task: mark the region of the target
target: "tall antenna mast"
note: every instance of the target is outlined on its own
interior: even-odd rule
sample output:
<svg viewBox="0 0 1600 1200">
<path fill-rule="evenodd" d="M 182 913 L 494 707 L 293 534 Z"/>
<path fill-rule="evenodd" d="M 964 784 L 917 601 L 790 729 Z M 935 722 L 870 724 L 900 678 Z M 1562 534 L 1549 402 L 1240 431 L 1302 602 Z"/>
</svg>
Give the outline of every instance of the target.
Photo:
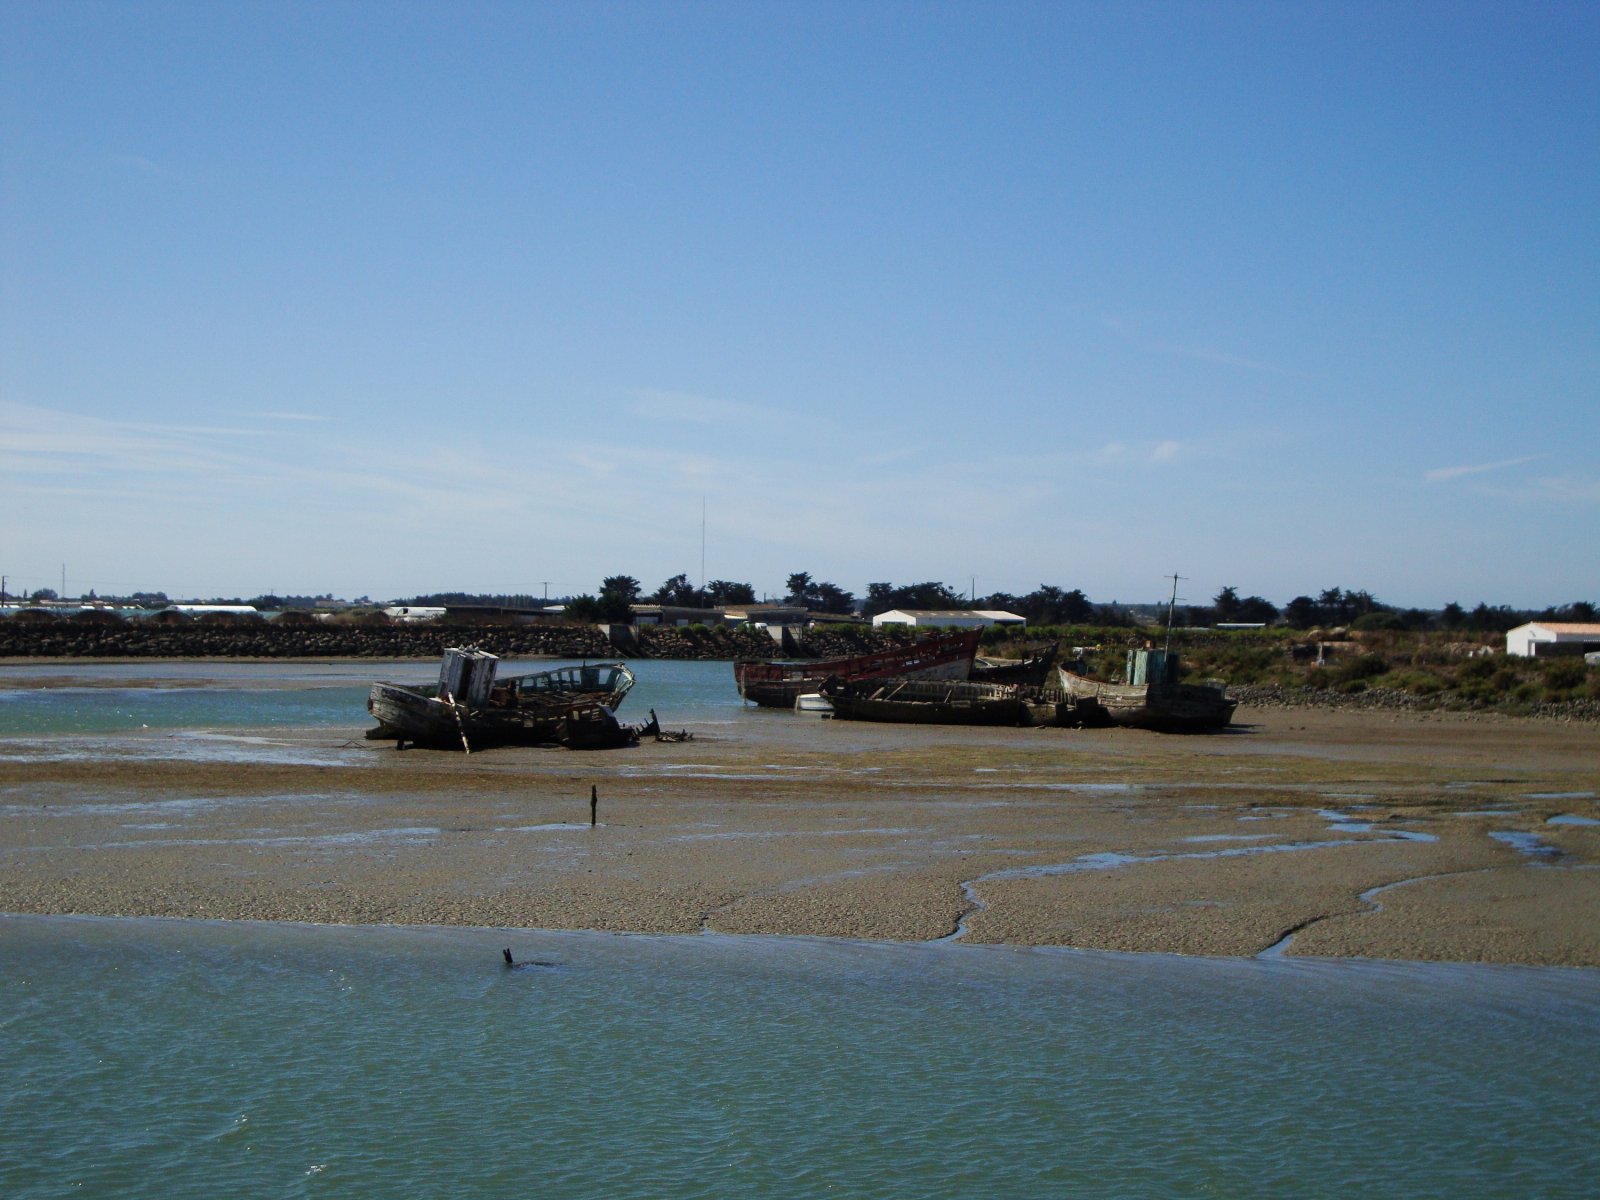
<svg viewBox="0 0 1600 1200">
<path fill-rule="evenodd" d="M 702 606 L 705 600 L 706 574 L 706 496 L 702 494 L 702 537 L 700 583 L 701 600 Z"/>
<path fill-rule="evenodd" d="M 1172 577 L 1173 583 L 1168 616 L 1165 650 L 1170 651 L 1171 640 L 1177 594 L 1178 582 L 1182 577 L 1175 573 Z"/>
</svg>

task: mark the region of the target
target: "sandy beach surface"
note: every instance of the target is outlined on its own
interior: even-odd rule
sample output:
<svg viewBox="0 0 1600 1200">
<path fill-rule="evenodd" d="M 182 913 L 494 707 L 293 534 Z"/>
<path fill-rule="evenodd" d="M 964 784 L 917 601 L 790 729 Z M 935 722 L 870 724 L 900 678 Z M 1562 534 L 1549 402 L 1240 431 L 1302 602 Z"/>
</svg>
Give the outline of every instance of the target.
<svg viewBox="0 0 1600 1200">
<path fill-rule="evenodd" d="M 751 711 L 734 732 L 597 754 L 517 747 L 468 755 L 393 747 L 350 731 L 258 732 L 272 754 L 235 759 L 153 732 L 147 752 L 81 757 L 36 747 L 0 759 L 0 911 L 491 926 L 687 933 L 701 931 L 1062 946 L 1207 955 L 1296 954 L 1600 967 L 1600 727 L 1503 718 L 1242 709 L 1231 732 L 1187 738 L 1124 730 L 980 729 L 879 726 Z"/>
</svg>

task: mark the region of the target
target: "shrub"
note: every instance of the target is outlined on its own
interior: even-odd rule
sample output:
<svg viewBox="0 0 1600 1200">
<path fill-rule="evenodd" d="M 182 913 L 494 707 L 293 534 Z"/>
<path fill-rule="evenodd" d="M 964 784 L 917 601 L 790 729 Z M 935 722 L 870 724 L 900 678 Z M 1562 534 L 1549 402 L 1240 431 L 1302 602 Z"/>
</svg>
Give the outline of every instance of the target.
<svg viewBox="0 0 1600 1200">
<path fill-rule="evenodd" d="M 1405 621 L 1395 612 L 1369 612 L 1355 619 L 1348 627 L 1353 631 L 1403 631 L 1406 627 Z"/>
<path fill-rule="evenodd" d="M 1581 686 L 1587 679 L 1588 669 L 1582 658 L 1565 658 L 1547 661 L 1543 671 L 1545 682 L 1550 688 L 1569 689 Z"/>
<path fill-rule="evenodd" d="M 1392 679 L 1393 685 L 1414 695 L 1423 696 L 1435 695 L 1445 690 L 1448 685 L 1445 680 L 1428 671 L 1410 671 L 1394 675 Z"/>
<path fill-rule="evenodd" d="M 1492 673 L 1487 680 L 1487 684 L 1492 691 L 1500 693 L 1508 692 L 1517 686 L 1520 680 L 1520 675 L 1515 668 L 1507 665 L 1500 667 Z"/>
<path fill-rule="evenodd" d="M 1341 683 L 1372 679 L 1388 673 L 1390 664 L 1383 656 L 1369 653 L 1358 656 L 1346 661 L 1337 668 L 1337 677 Z"/>
</svg>

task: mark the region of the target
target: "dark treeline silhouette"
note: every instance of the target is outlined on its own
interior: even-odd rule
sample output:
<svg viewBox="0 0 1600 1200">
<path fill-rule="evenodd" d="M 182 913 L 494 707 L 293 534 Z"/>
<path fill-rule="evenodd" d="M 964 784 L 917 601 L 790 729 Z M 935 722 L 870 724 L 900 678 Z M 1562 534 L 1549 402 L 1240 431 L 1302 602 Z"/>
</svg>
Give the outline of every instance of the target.
<svg viewBox="0 0 1600 1200">
<path fill-rule="evenodd" d="M 1246 624 L 1281 625 L 1296 629 L 1343 627 L 1376 630 L 1502 632 L 1532 620 L 1591 622 L 1597 620 L 1597 604 L 1579 601 L 1537 609 L 1518 609 L 1481 602 L 1470 610 L 1453 601 L 1436 610 L 1388 605 L 1366 590 L 1329 587 L 1314 595 L 1297 595 L 1281 608 L 1259 595 L 1242 595 L 1235 585 L 1222 587 L 1209 605 L 1178 604 L 1172 616 L 1181 625 Z M 903 584 L 872 582 L 860 602 L 849 591 L 801 571 L 789 575 L 782 602 L 820 613 L 876 615 L 892 610 L 982 609 L 1012 612 L 1034 625 L 1081 625 L 1126 626 L 1166 616 L 1166 606 L 1153 601 L 1137 606 L 1092 601 L 1082 589 L 1045 584 L 1022 596 L 1002 591 L 972 598 L 939 581 Z M 620 575 L 604 578 L 598 592 L 566 599 L 568 615 L 578 621 L 628 622 L 632 605 L 643 602 L 702 608 L 756 603 L 756 592 L 751 584 L 716 579 L 701 589 L 680 573 L 647 595 L 635 577 Z M 407 601 L 412 604 L 491 604 L 539 606 L 531 597 L 475 596 L 459 593 L 442 593 Z"/>
<path fill-rule="evenodd" d="M 546 606 L 549 602 L 529 594 L 479 594 L 460 592 L 442 592 L 420 595 L 395 602 L 399 605 L 418 607 L 436 607 L 459 606 L 492 607 L 519 609 L 538 609 Z"/>
<path fill-rule="evenodd" d="M 1491 606 L 1482 601 L 1469 611 L 1453 600 L 1438 611 L 1386 605 L 1365 591 L 1346 591 L 1336 587 L 1324 590 L 1315 598 L 1303 595 L 1293 598 L 1282 610 L 1282 623 L 1294 628 L 1341 625 L 1364 630 L 1457 631 L 1475 633 L 1503 632 L 1525 623 L 1538 620 L 1590 622 L 1596 621 L 1596 605 L 1583 600 L 1541 609 L 1515 609 L 1508 606 Z"/>
<path fill-rule="evenodd" d="M 1439 609 L 1406 608 L 1385 603 L 1366 590 L 1334 587 L 1295 597 L 1280 608 L 1259 595 L 1241 596 L 1237 586 L 1224 586 L 1208 605 L 1179 604 L 1172 615 L 1180 625 L 1247 624 L 1280 625 L 1295 629 L 1343 627 L 1370 630 L 1500 633 L 1530 621 L 1597 622 L 1600 604 L 1578 601 L 1533 610 L 1480 602 L 1470 609 L 1453 600 Z M 786 593 L 775 602 L 826 614 L 874 616 L 890 610 L 982 609 L 1013 612 L 1035 626 L 1076 625 L 1126 626 L 1166 618 L 1166 605 L 1153 600 L 1137 606 L 1092 601 L 1082 589 L 1045 584 L 1022 596 L 1002 591 L 972 598 L 937 580 L 900 585 L 889 582 L 871 582 L 864 598 L 804 571 L 787 576 Z M 653 603 L 694 609 L 757 604 L 757 593 L 750 583 L 716 579 L 700 587 L 680 572 L 647 594 L 637 578 L 625 575 L 606 576 L 595 594 L 543 598 L 524 593 L 434 592 L 392 602 L 417 607 L 469 606 L 532 609 L 565 603 L 568 617 L 577 622 L 628 622 L 633 604 Z M 308 609 L 335 597 L 265 594 L 249 598 L 210 598 L 206 604 L 249 604 L 266 611 Z M 138 592 L 126 597 L 87 597 L 107 603 L 132 603 L 154 608 L 170 602 L 165 592 Z M 28 596 L 35 601 L 56 601 L 55 592 L 45 588 Z M 352 603 L 359 606 L 373 604 L 363 596 Z"/>
</svg>

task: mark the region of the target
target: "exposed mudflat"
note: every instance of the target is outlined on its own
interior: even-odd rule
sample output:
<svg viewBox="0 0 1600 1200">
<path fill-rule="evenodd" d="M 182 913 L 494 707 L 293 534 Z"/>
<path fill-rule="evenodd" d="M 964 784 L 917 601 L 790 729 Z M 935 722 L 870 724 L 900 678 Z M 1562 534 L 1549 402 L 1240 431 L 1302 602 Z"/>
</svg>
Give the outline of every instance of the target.
<svg viewBox="0 0 1600 1200">
<path fill-rule="evenodd" d="M 1298 954 L 1600 966 L 1600 823 L 1600 731 L 1593 726 L 1490 717 L 1241 708 L 1232 732 L 1181 738 L 1133 731 L 973 729 L 875 726 L 771 714 L 730 736 L 603 753 L 510 749 L 461 756 L 319 733 L 261 732 L 271 753 L 217 754 L 215 744 L 151 733 L 161 753 L 75 758 L 17 741 L 0 762 L 0 911 L 695 932 L 699 930 L 913 940 L 960 935 L 964 940 L 1217 955 Z M 590 827 L 590 786 L 598 789 L 597 825 Z"/>
</svg>

